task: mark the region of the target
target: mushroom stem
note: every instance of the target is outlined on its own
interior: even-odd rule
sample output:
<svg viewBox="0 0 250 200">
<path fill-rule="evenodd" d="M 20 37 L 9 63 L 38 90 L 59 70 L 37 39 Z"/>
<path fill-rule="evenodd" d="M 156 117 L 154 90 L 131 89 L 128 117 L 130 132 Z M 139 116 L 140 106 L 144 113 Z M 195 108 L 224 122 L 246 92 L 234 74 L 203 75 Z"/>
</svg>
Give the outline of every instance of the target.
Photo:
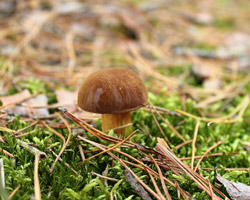
<svg viewBox="0 0 250 200">
<path fill-rule="evenodd" d="M 124 112 L 126 113 L 110 114 L 102 114 L 102 129 L 103 131 L 107 131 L 111 129 L 114 129 L 114 132 L 121 138 L 123 138 L 124 133 L 127 133 L 130 129 L 131 131 L 131 127 L 127 127 L 123 128 L 121 126 L 123 126 L 131 123 L 131 119 L 130 112 Z M 119 127 L 120 127 L 122 128 L 116 128 Z"/>
</svg>

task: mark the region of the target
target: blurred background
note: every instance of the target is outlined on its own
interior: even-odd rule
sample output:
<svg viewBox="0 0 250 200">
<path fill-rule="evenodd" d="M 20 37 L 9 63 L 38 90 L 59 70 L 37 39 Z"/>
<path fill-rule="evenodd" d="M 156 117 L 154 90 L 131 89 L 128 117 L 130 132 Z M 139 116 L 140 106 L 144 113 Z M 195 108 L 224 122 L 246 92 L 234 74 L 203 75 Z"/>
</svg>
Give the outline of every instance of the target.
<svg viewBox="0 0 250 200">
<path fill-rule="evenodd" d="M 145 79 L 153 83 L 148 85 L 150 90 L 157 93 L 165 86 L 170 91 L 178 89 L 193 96 L 198 98 L 224 91 L 225 84 L 242 79 L 241 74 L 249 73 L 250 59 L 249 52 L 250 48 L 249 1 L 241 0 L 236 1 L 228 0 L 176 1 L 170 0 L 86 0 L 78 1 L 68 0 L 1 0 L 0 5 L 0 51 L 2 64 L 0 70 L 0 90 L 2 94 L 7 91 L 10 85 L 28 77 L 35 77 L 41 79 L 49 84 L 53 83 L 71 87 L 78 87 L 84 77 L 100 68 L 113 67 L 127 67 L 132 69 Z M 201 92 L 197 87 L 204 88 Z"/>
</svg>

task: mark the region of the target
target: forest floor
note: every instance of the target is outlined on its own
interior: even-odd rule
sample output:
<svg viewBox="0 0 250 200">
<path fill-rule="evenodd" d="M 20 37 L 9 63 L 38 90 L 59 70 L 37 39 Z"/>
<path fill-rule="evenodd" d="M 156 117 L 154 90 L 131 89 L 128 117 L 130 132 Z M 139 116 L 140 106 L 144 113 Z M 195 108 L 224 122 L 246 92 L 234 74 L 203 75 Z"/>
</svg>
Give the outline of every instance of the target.
<svg viewBox="0 0 250 200">
<path fill-rule="evenodd" d="M 35 0 L 23 1 L 0 1 L 0 166 L 0 199 L 88 199 L 125 200 L 136 199 L 193 199 L 197 200 L 235 198 L 239 200 L 244 198 L 249 199 L 250 171 L 250 108 L 249 104 L 250 84 L 250 2 L 242 0 L 204 0 L 174 1 L 157 0 L 153 1 L 143 0 L 93 0 L 89 1 Z M 79 86 L 86 77 L 97 70 L 111 67 L 124 67 L 135 71 L 143 80 L 148 90 L 149 105 L 132 112 L 133 132 L 120 139 L 113 131 L 101 132 L 101 115 L 84 111 L 76 106 L 76 96 Z M 237 185 L 238 181 L 246 185 Z"/>
</svg>

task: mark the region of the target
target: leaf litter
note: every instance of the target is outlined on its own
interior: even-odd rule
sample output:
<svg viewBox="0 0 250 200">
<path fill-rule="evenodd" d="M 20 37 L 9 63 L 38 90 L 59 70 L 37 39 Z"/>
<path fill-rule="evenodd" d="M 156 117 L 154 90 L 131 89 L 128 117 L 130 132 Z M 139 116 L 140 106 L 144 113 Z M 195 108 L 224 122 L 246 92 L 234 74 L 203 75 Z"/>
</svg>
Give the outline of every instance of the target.
<svg viewBox="0 0 250 200">
<path fill-rule="evenodd" d="M 233 181 L 230 181 L 224 178 L 217 172 L 216 172 L 215 176 L 216 180 L 222 184 L 226 188 L 227 192 L 232 199 L 241 200 L 245 200 L 250 199 L 250 186 L 248 186 L 242 183 L 237 183 Z"/>
</svg>

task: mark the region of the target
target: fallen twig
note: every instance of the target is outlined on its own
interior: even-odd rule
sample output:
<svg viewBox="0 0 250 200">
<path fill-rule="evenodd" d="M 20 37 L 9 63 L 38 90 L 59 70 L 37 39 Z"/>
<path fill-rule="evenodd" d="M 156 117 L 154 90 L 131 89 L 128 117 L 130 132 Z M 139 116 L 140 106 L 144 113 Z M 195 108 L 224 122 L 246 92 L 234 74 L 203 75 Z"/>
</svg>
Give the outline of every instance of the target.
<svg viewBox="0 0 250 200">
<path fill-rule="evenodd" d="M 225 169 L 221 168 L 217 168 L 217 170 L 232 171 L 250 171 L 250 168 L 223 168 Z M 213 171 L 216 169 L 214 168 L 202 168 L 202 170 Z"/>
<path fill-rule="evenodd" d="M 50 173 L 52 173 L 54 169 L 56 163 L 59 159 L 63 152 L 67 146 L 69 142 L 72 135 L 71 128 L 65 119 L 58 113 L 55 114 L 63 121 L 67 128 L 69 133 L 68 132 L 68 137 L 66 142 L 64 143 L 62 148 L 55 160 L 50 169 L 49 170 Z"/>
<path fill-rule="evenodd" d="M 142 184 L 145 189 L 149 192 L 158 200 L 160 200 L 157 194 L 152 190 L 137 176 L 124 162 L 124 161 L 119 158 L 112 153 L 108 151 L 107 153 L 112 157 L 119 162 L 128 170 L 129 170 L 130 174 L 131 172 L 132 174 L 139 183 Z M 105 148 L 101 145 L 95 142 L 89 140 L 78 135 L 77 137 L 81 140 L 82 140 L 93 145 L 94 146 L 95 146 L 103 150 L 105 150 Z"/>
<path fill-rule="evenodd" d="M 35 155 L 35 159 L 34 170 L 34 180 L 35 200 L 41 200 L 40 184 L 39 182 L 38 169 L 40 157 L 40 155 Z"/>
<path fill-rule="evenodd" d="M 91 172 L 91 174 L 99 177 L 107 180 L 118 182 L 120 180 L 113 178 L 109 177 L 98 174 L 94 172 Z"/>
<path fill-rule="evenodd" d="M 151 105 L 152 108 L 153 106 L 154 110 L 164 123 L 168 126 L 170 130 L 174 132 L 179 138 L 185 142 L 186 141 L 184 137 L 169 123 L 167 122 L 159 112 L 159 110 L 158 112 L 152 104 Z"/>
<path fill-rule="evenodd" d="M 194 136 L 192 142 L 192 154 L 191 167 L 192 171 L 193 169 L 194 164 L 195 150 L 195 145 L 198 133 L 199 126 L 200 122 L 200 120 L 198 120 L 195 127 Z"/>
<path fill-rule="evenodd" d="M 40 160 L 44 160 L 47 156 L 44 152 L 41 151 L 27 143 L 18 139 L 19 140 L 17 140 L 20 145 L 34 155 L 39 157 Z"/>
<path fill-rule="evenodd" d="M 152 156 L 153 155 L 149 154 L 150 157 L 154 163 L 157 169 L 160 179 L 162 186 L 163 189 L 165 194 L 168 199 L 169 200 L 171 200 L 172 199 L 166 187 L 165 183 L 163 179 L 163 175 L 159 166 L 155 160 Z"/>
<path fill-rule="evenodd" d="M 0 180 L 1 182 L 0 183 L 2 188 L 4 189 L 5 187 L 5 176 L 4 169 L 3 158 L 1 158 L 0 161 Z"/>
<path fill-rule="evenodd" d="M 10 153 L 5 150 L 4 151 L 1 147 L 0 150 L 0 152 L 4 152 L 2 153 L 12 158 L 14 158 L 14 156 Z"/>
<path fill-rule="evenodd" d="M 198 162 L 194 170 L 194 171 L 198 171 L 197 170 L 200 164 L 203 159 L 211 150 L 215 148 L 219 145 L 225 141 L 226 140 L 222 140 L 218 142 L 209 148 L 204 154 Z"/>
<path fill-rule="evenodd" d="M 212 154 L 204 156 L 205 157 L 201 156 L 195 156 L 194 159 L 201 159 L 203 157 L 203 158 L 214 157 L 226 155 L 229 155 L 229 153 L 216 153 Z M 192 157 L 186 157 L 185 158 L 181 158 L 179 159 L 183 161 L 186 160 L 192 160 Z M 233 152 L 232 155 L 239 154 L 239 152 Z"/>
<path fill-rule="evenodd" d="M 124 170 L 123 175 L 124 173 L 125 179 L 128 181 L 131 186 L 143 200 L 152 200 L 151 198 L 145 190 L 134 178 L 132 174 L 131 174 L 129 170 Z"/>
<path fill-rule="evenodd" d="M 46 154 L 43 152 L 34 147 L 23 141 L 19 140 L 18 139 L 19 144 L 23 147 L 30 152 L 35 155 L 34 172 L 34 184 L 35 196 L 35 200 L 41 200 L 41 196 L 40 187 L 38 171 L 39 160 L 42 160 L 46 158 Z"/>
<path fill-rule="evenodd" d="M 134 131 L 134 132 L 130 134 L 127 138 L 113 146 L 108 149 L 105 150 L 87 159 L 90 160 L 104 153 L 106 153 L 118 147 L 127 141 L 137 132 L 139 131 L 137 130 Z M 79 162 L 79 165 L 83 164 L 84 161 L 83 160 L 80 164 Z"/>
<path fill-rule="evenodd" d="M 69 164 L 64 161 L 59 157 L 59 161 L 63 162 L 66 167 L 68 168 L 74 173 L 80 177 L 83 178 L 80 174 L 71 167 L 70 166 Z M 58 155 L 50 148 L 47 149 L 56 157 L 58 157 Z"/>
<path fill-rule="evenodd" d="M 181 110 L 177 110 L 175 111 L 185 116 L 196 119 L 197 120 L 213 123 L 233 123 L 239 120 L 243 115 L 249 103 L 249 95 L 246 95 L 243 99 L 241 103 L 229 114 L 228 115 L 217 118 L 213 118 L 199 117 Z M 235 118 L 236 113 L 238 113 L 238 114 Z"/>
<path fill-rule="evenodd" d="M 192 138 L 191 140 L 186 141 L 176 146 L 176 150 L 177 150 L 184 146 L 193 142 Z"/>
<path fill-rule="evenodd" d="M 9 199 L 11 199 L 18 191 L 21 187 L 21 185 L 18 185 L 12 192 L 9 196 Z"/>
<path fill-rule="evenodd" d="M 166 135 L 162 129 L 157 119 L 156 118 L 154 113 L 153 112 L 152 108 L 150 107 L 149 107 L 153 118 L 156 124 L 160 131 L 160 132 L 165 140 L 166 140 L 167 143 L 170 143 Z M 155 112 L 157 112 L 156 109 Z M 169 146 L 168 147 L 169 149 Z"/>
</svg>

